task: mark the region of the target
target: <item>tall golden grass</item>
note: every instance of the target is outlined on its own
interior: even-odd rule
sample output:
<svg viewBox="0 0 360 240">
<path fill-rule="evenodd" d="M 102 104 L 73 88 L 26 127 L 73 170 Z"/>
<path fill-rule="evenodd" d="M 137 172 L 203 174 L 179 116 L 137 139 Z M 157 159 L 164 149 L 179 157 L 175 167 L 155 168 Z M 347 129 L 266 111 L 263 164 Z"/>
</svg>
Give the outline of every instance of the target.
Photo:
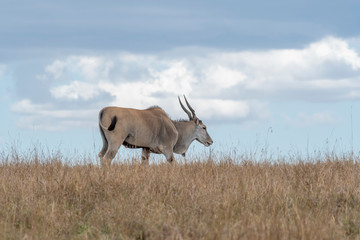
<svg viewBox="0 0 360 240">
<path fill-rule="evenodd" d="M 347 239 L 360 238 L 360 166 L 359 159 L 352 156 L 342 157 L 330 156 L 310 161 L 297 160 L 296 163 L 274 162 L 235 161 L 226 157 L 215 160 L 210 158 L 179 164 L 162 163 L 143 166 L 137 161 L 113 164 L 110 169 L 105 170 L 94 164 L 85 162 L 76 164 L 66 163 L 57 157 L 43 158 L 36 156 L 29 158 L 13 157 L 2 154 L 0 164 L 0 239 Z"/>
</svg>

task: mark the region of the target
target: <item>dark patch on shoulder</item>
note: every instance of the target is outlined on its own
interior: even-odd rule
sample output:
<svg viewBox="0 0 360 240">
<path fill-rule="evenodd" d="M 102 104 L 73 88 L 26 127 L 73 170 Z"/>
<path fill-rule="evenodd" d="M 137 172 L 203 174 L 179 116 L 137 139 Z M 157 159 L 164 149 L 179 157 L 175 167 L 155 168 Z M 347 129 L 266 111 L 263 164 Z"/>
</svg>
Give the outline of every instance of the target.
<svg viewBox="0 0 360 240">
<path fill-rule="evenodd" d="M 177 122 L 189 122 L 189 120 L 185 119 L 178 119 L 173 121 Z"/>
<path fill-rule="evenodd" d="M 164 114 L 170 119 L 171 119 L 169 115 L 160 107 L 155 105 L 156 106 L 152 106 L 144 110 L 158 110 L 162 112 Z M 156 113 L 158 113 L 157 111 Z"/>
<path fill-rule="evenodd" d="M 152 106 L 146 109 L 146 110 L 157 109 L 164 110 L 162 108 L 156 105 Z"/>
</svg>

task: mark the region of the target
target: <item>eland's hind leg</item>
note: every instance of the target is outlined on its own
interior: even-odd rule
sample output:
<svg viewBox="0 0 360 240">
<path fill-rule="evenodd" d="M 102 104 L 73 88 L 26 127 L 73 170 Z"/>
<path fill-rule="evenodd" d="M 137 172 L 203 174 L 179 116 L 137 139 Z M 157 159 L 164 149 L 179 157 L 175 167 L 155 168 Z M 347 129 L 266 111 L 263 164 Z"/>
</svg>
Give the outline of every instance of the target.
<svg viewBox="0 0 360 240">
<path fill-rule="evenodd" d="M 104 156 L 101 160 L 101 165 L 104 166 L 110 166 L 111 162 L 115 157 L 121 145 L 122 144 L 115 143 L 117 144 L 110 144 Z"/>
<path fill-rule="evenodd" d="M 108 145 L 106 152 L 102 160 L 101 161 L 101 165 L 104 166 L 110 166 L 111 162 L 115 157 L 120 147 L 124 141 L 126 137 L 126 135 L 124 134 L 118 134 L 117 132 L 117 135 L 111 133 L 107 135 Z"/>
<path fill-rule="evenodd" d="M 101 150 L 98 155 L 98 157 L 99 155 L 101 162 L 108 148 L 108 142 L 105 135 L 104 131 L 99 124 L 99 128 L 100 132 L 102 138 L 103 146 Z"/>
</svg>

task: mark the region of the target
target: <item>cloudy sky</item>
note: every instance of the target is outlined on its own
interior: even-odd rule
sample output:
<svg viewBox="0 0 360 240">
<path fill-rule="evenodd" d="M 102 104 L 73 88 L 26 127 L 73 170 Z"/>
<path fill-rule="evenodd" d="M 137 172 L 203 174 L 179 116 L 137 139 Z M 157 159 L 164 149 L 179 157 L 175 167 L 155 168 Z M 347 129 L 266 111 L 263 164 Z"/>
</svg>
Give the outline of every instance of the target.
<svg viewBox="0 0 360 240">
<path fill-rule="evenodd" d="M 102 145 L 97 125 L 98 111 L 103 107 L 109 105 L 138 108 L 146 108 L 153 105 L 160 105 L 173 119 L 186 118 L 177 101 L 177 96 L 185 94 L 201 119 L 206 123 L 214 140 L 213 151 L 261 152 L 264 148 L 285 155 L 292 152 L 308 153 L 315 150 L 344 152 L 360 150 L 360 28 L 360 2 L 355 0 L 311 1 L 257 0 L 244 2 L 238 1 L 95 1 L 48 1 L 2 0 L 0 11 L 0 148 L 7 149 L 12 147 L 27 148 L 38 145 L 51 149 L 76 149 L 76 151 L 97 152 Z M 191 150 L 205 149 L 197 142 Z"/>
</svg>

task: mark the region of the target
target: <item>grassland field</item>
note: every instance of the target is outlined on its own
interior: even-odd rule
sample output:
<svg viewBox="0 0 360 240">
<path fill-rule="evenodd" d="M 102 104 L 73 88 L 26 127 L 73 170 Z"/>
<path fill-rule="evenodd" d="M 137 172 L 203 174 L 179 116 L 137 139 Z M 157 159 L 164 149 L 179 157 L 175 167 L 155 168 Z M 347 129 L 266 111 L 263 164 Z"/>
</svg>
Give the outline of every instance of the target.
<svg viewBox="0 0 360 240">
<path fill-rule="evenodd" d="M 48 156 L 36 154 L 22 155 L 5 151 L 0 156 L 0 239 L 360 239 L 360 157 L 353 154 L 322 154 L 311 159 L 284 159 L 276 161 L 252 161 L 252 159 L 233 159 L 227 156 L 201 156 L 190 161 L 171 164 L 164 162 L 143 166 L 138 159 L 116 160 L 109 169 L 102 168 L 96 163 L 83 159 L 70 163 L 62 159 L 61 155 Z"/>
</svg>

